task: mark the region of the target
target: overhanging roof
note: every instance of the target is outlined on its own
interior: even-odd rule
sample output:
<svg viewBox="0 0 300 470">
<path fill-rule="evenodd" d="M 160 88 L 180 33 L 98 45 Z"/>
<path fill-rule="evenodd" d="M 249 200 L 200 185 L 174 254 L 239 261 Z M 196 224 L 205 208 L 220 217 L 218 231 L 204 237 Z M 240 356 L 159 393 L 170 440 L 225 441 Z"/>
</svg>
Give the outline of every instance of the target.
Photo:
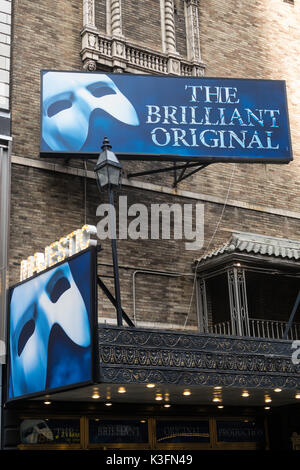
<svg viewBox="0 0 300 470">
<path fill-rule="evenodd" d="M 247 400 L 247 406 L 264 406 L 265 394 L 272 398 L 272 407 L 298 403 L 295 394 L 300 392 L 300 364 L 293 364 L 291 356 L 293 341 L 218 335 L 203 333 L 192 333 L 109 326 L 99 323 L 99 382 L 86 387 L 51 394 L 51 400 L 65 401 L 95 401 L 92 397 L 95 384 L 100 394 L 99 404 L 109 400 L 120 403 L 141 403 L 148 404 L 155 403 L 155 393 L 168 394 L 171 404 L 213 404 L 212 398 L 218 393 L 224 405 L 245 406 L 245 399 L 241 396 L 242 390 L 249 390 L 250 396 Z M 185 388 L 190 388 L 192 393 L 189 399 L 182 395 Z M 123 395 L 118 393 L 119 385 L 126 386 L 127 393 Z M 155 384 L 155 388 L 149 389 L 145 386 L 150 383 Z M 277 388 L 283 389 L 280 394 L 273 391 Z M 217 393 L 215 387 L 221 387 Z"/>
<path fill-rule="evenodd" d="M 195 260 L 198 265 L 203 261 L 217 257 L 226 254 L 245 254 L 260 255 L 270 258 L 270 257 L 299 262 L 300 258 L 300 241 L 293 240 L 285 238 L 274 237 L 245 232 L 233 232 L 229 241 L 220 247 L 209 253 Z"/>
</svg>

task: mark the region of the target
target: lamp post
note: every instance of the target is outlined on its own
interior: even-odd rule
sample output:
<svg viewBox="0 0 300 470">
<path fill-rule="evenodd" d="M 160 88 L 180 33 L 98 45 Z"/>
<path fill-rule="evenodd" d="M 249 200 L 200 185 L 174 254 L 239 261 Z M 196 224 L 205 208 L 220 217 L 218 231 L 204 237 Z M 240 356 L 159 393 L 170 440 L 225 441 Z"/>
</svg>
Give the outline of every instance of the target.
<svg viewBox="0 0 300 470">
<path fill-rule="evenodd" d="M 110 207 L 114 207 L 114 198 L 113 187 L 121 187 L 122 167 L 115 154 L 111 150 L 111 146 L 106 136 L 103 143 L 101 152 L 94 170 L 96 177 L 98 187 L 100 191 L 108 190 L 109 201 Z M 122 314 L 120 288 L 119 273 L 117 251 L 116 232 L 115 219 L 113 211 L 109 210 L 110 236 L 111 234 L 112 253 L 114 276 L 115 296 L 116 300 L 117 322 L 118 326 L 122 326 Z"/>
</svg>

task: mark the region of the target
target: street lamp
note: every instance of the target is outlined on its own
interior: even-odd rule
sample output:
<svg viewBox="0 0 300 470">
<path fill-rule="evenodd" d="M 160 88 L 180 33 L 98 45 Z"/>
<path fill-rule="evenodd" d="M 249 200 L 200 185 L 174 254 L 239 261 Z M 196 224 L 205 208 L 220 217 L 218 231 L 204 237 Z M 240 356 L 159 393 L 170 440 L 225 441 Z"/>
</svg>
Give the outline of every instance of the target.
<svg viewBox="0 0 300 470">
<path fill-rule="evenodd" d="M 111 146 L 106 136 L 103 143 L 101 152 L 94 170 L 96 177 L 98 187 L 100 191 L 108 190 L 109 200 L 110 207 L 114 207 L 114 200 L 113 187 L 121 187 L 122 167 L 115 154 L 111 150 Z M 112 254 L 114 274 L 115 295 L 116 299 L 117 322 L 118 326 L 122 326 L 122 314 L 120 290 L 119 271 L 118 264 L 115 221 L 114 212 L 115 211 L 109 210 L 109 215 L 110 231 L 112 247 Z"/>
</svg>

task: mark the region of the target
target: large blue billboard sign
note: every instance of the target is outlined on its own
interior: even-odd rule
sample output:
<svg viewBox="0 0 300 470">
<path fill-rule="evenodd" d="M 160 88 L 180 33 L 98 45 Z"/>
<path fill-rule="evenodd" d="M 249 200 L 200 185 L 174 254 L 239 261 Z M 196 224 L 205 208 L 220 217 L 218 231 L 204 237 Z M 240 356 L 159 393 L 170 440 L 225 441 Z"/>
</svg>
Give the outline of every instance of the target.
<svg viewBox="0 0 300 470">
<path fill-rule="evenodd" d="M 285 82 L 272 80 L 181 77 L 79 72 L 42 71 L 41 124 L 41 155 L 61 156 L 67 154 L 74 156 L 91 156 L 100 152 L 103 139 L 106 135 L 119 158 L 163 160 L 169 159 L 217 161 L 262 162 L 288 163 L 292 159 Z"/>
<path fill-rule="evenodd" d="M 58 264 L 44 272 L 18 284 L 10 289 L 9 296 L 9 355 L 8 400 L 43 393 L 93 381 L 93 335 L 95 318 L 95 293 L 94 289 L 95 277 L 95 255 L 91 248 L 65 262 Z"/>
</svg>

